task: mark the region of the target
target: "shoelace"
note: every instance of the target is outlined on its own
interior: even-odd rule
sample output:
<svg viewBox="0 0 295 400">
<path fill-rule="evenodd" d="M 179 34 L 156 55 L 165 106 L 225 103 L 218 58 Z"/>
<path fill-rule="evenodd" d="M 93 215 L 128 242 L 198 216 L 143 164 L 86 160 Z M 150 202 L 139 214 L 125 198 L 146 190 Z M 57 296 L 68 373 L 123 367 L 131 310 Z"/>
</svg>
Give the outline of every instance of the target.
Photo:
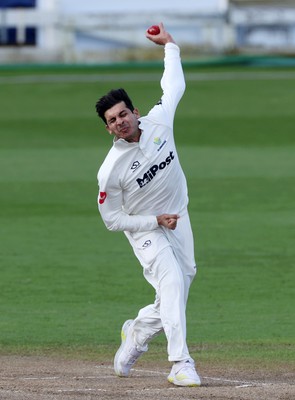
<svg viewBox="0 0 295 400">
<path fill-rule="evenodd" d="M 176 376 L 179 372 L 183 373 L 188 372 L 192 372 L 190 371 L 194 370 L 194 367 L 188 360 L 184 365 L 180 367 L 178 371 L 176 372 Z"/>
<path fill-rule="evenodd" d="M 131 365 L 132 366 L 137 360 L 142 353 L 143 352 L 141 352 L 137 350 L 134 349 L 130 352 L 129 352 L 128 356 L 128 360 L 127 365 Z"/>
</svg>

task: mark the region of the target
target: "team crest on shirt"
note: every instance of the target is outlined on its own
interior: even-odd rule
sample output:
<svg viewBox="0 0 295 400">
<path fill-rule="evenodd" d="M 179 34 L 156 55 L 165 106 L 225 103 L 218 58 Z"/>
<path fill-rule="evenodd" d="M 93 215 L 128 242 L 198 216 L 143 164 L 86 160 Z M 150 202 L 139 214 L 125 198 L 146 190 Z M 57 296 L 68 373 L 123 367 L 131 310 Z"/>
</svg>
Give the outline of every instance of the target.
<svg viewBox="0 0 295 400">
<path fill-rule="evenodd" d="M 158 146 L 160 146 L 157 149 L 157 151 L 160 151 L 167 142 L 166 138 L 162 143 L 162 141 L 159 137 L 155 137 L 153 143 L 157 145 Z"/>
</svg>

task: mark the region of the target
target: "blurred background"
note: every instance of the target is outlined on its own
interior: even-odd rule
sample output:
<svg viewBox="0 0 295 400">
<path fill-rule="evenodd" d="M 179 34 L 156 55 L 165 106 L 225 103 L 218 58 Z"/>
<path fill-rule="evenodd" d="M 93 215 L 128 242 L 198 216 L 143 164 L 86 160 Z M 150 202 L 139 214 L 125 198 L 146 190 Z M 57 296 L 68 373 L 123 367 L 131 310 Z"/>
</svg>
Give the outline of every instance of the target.
<svg viewBox="0 0 295 400">
<path fill-rule="evenodd" d="M 95 112 L 95 101 L 113 87 L 124 87 L 144 116 L 163 94 L 159 82 L 163 72 L 163 48 L 145 39 L 145 29 L 162 21 L 180 45 L 187 87 L 178 108 L 175 123 L 178 150 L 190 189 L 190 215 L 196 238 L 196 255 L 199 268 L 195 288 L 191 291 L 188 309 L 188 340 L 204 367 L 220 362 L 226 374 L 236 368 L 244 373 L 246 362 L 253 376 L 253 366 L 266 376 L 271 370 L 282 373 L 281 383 L 294 371 L 295 197 L 295 0 L 193 0 L 136 0 L 0 0 L 0 354 L 54 354 L 97 359 L 111 360 L 118 343 L 121 324 L 154 299 L 153 289 L 142 279 L 142 272 L 123 234 L 108 233 L 97 211 L 97 171 L 113 141 Z M 156 343 L 151 358 L 167 353 L 164 336 Z"/>
<path fill-rule="evenodd" d="M 0 0 L 0 64 L 23 63 L 102 63 L 157 58 L 157 54 L 149 41 L 145 40 L 144 31 L 151 25 L 163 21 L 182 48 L 183 57 L 195 59 L 204 56 L 234 55 L 247 54 L 280 55 L 290 61 L 295 53 L 295 0 L 183 0 L 178 2 L 151 0 L 144 2 L 132 0 L 103 2 L 95 0 Z"/>
</svg>

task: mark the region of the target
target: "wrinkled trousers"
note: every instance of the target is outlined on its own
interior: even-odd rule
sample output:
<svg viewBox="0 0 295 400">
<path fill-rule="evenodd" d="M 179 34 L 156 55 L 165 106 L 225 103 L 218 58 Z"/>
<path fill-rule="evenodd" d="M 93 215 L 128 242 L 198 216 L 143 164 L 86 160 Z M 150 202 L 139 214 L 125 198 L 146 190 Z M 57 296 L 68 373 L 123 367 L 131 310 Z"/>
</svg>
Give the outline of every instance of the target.
<svg viewBox="0 0 295 400">
<path fill-rule="evenodd" d="M 196 265 L 194 255 L 194 241 L 188 213 L 187 212 L 179 218 L 175 231 L 160 226 L 156 231 L 132 233 L 125 233 L 131 244 L 135 254 L 142 266 L 145 279 L 154 287 L 156 294 L 154 303 L 141 309 L 134 321 L 134 340 L 139 347 L 145 348 L 152 339 L 164 330 L 167 340 L 168 361 L 181 361 L 190 358 L 189 352 L 186 341 L 186 307 L 190 286 L 196 274 Z"/>
</svg>

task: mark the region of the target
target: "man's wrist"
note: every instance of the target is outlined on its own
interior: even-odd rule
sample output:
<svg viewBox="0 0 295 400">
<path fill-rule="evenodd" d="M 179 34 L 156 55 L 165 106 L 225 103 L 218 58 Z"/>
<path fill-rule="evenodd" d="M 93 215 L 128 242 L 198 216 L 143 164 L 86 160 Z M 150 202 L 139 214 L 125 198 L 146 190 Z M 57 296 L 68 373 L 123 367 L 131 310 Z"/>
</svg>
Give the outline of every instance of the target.
<svg viewBox="0 0 295 400">
<path fill-rule="evenodd" d="M 174 42 L 167 42 L 164 47 L 166 48 L 164 49 L 178 49 L 179 51 L 179 46 Z"/>
<path fill-rule="evenodd" d="M 167 36 L 166 43 L 164 44 L 173 43 L 175 44 L 175 42 L 172 36 L 170 34 Z"/>
</svg>

